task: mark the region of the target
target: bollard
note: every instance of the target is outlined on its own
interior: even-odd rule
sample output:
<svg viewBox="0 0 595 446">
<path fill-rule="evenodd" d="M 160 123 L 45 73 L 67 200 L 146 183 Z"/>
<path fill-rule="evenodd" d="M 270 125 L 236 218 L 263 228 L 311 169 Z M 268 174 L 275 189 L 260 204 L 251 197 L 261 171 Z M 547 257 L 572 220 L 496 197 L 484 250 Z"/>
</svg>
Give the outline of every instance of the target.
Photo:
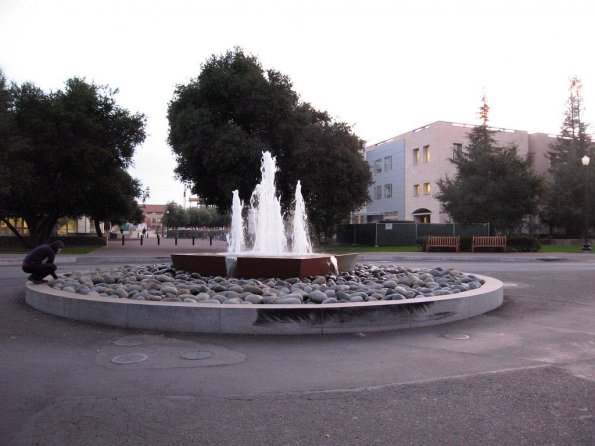
<svg viewBox="0 0 595 446">
<path fill-rule="evenodd" d="M 123 233 L 122 235 L 122 240 L 121 242 L 123 247 L 125 244 L 125 237 Z"/>
<path fill-rule="evenodd" d="M 143 246 L 143 240 L 144 236 L 142 234 L 140 237 L 140 245 Z"/>
<path fill-rule="evenodd" d="M 192 236 L 192 244 L 194 247 L 195 243 L 195 236 Z"/>
<path fill-rule="evenodd" d="M 178 238 L 176 234 L 175 239 L 175 244 L 177 247 L 178 242 Z"/>
<path fill-rule="evenodd" d="M 210 246 L 212 246 L 213 238 L 212 234 L 210 237 Z"/>
<path fill-rule="evenodd" d="M 157 235 L 157 244 L 159 247 L 160 243 L 160 238 L 158 233 Z"/>
</svg>

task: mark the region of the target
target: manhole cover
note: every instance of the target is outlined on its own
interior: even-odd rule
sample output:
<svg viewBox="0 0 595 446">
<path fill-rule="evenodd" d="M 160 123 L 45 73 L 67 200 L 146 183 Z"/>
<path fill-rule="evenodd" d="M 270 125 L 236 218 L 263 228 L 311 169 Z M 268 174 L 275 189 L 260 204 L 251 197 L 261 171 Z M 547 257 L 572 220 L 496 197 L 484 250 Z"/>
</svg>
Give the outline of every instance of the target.
<svg viewBox="0 0 595 446">
<path fill-rule="evenodd" d="M 180 355 L 182 359 L 191 360 L 198 360 L 207 359 L 211 357 L 212 357 L 213 353 L 208 351 L 191 351 L 189 352 L 185 352 Z"/>
<path fill-rule="evenodd" d="M 148 355 L 139 353 L 132 353 L 128 354 L 121 355 L 114 357 L 111 361 L 116 364 L 129 364 L 141 362 L 148 359 Z"/>
<path fill-rule="evenodd" d="M 122 338 L 115 341 L 114 344 L 118 346 L 138 346 L 143 344 L 143 340 L 139 339 L 131 338 Z"/>
<path fill-rule="evenodd" d="M 456 340 L 463 340 L 470 339 L 470 336 L 466 334 L 454 333 L 446 333 L 441 336 L 447 339 Z"/>
</svg>

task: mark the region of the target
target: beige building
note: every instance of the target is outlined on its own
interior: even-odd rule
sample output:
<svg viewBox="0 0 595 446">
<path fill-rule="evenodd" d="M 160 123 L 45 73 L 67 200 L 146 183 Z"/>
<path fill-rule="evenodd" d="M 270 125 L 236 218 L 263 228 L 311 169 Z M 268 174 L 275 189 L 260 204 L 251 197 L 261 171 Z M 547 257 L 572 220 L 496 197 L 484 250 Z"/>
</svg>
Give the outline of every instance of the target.
<svg viewBox="0 0 595 446">
<path fill-rule="evenodd" d="M 166 210 L 167 205 L 163 204 L 142 204 L 140 205 L 144 212 L 144 218 L 143 222 L 148 229 L 160 229 L 162 226 L 162 219 L 164 214 Z"/>
<path fill-rule="evenodd" d="M 440 202 L 433 197 L 438 192 L 437 181 L 447 175 L 453 177 L 456 173 L 456 166 L 450 161 L 456 152 L 463 150 L 469 143 L 468 135 L 474 125 L 437 121 L 365 148 L 365 157 L 371 167 L 374 182 L 370 189 L 371 202 L 362 210 L 354 215 L 354 221 L 360 223 L 380 221 L 412 221 L 424 223 L 444 223 L 451 222 L 449 216 L 441 211 Z M 499 145 L 515 145 L 520 156 L 525 157 L 531 153 L 535 172 L 546 175 L 549 165 L 546 155 L 550 144 L 555 141 L 555 136 L 539 133 L 530 134 L 526 131 L 497 128 L 491 128 L 494 132 L 494 138 Z"/>
<path fill-rule="evenodd" d="M 82 217 L 78 219 L 60 218 L 56 228 L 56 234 L 60 236 L 69 235 L 95 234 L 95 230 L 94 221 L 86 217 Z M 29 236 L 29 230 L 25 221 L 21 218 L 11 218 L 9 221 L 11 225 L 15 227 L 19 234 Z M 14 236 L 14 234 L 4 222 L 0 222 L 0 236 Z M 102 231 L 104 226 L 101 222 L 100 227 Z"/>
</svg>

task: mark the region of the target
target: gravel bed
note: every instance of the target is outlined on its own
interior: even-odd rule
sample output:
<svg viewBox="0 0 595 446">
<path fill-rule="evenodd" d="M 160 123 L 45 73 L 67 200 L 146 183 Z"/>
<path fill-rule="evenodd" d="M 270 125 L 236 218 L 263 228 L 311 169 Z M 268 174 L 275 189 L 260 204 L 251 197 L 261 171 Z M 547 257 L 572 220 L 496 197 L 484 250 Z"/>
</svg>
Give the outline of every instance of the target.
<svg viewBox="0 0 595 446">
<path fill-rule="evenodd" d="M 52 288 L 83 295 L 96 295 L 120 299 L 211 304 L 338 304 L 345 303 L 411 299 L 422 297 L 443 296 L 479 288 L 484 282 L 475 276 L 452 269 L 434 268 L 413 269 L 392 265 L 357 264 L 354 271 L 338 275 L 314 276 L 302 279 L 294 278 L 283 280 L 275 278 L 243 279 L 220 277 L 203 277 L 197 273 L 191 273 L 174 269 L 170 264 L 144 266 L 127 265 L 111 269 L 94 269 L 89 271 L 60 274 L 58 279 L 47 281 Z"/>
</svg>

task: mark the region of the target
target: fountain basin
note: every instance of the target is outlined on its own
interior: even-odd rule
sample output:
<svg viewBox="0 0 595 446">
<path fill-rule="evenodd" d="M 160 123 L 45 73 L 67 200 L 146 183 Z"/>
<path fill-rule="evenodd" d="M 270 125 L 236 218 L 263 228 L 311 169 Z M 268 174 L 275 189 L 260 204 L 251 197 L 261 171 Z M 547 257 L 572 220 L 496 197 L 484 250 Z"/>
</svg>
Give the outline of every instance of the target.
<svg viewBox="0 0 595 446">
<path fill-rule="evenodd" d="M 358 254 L 314 254 L 285 256 L 237 255 L 222 253 L 213 254 L 205 253 L 172 254 L 171 257 L 174 268 L 184 270 L 191 273 L 195 272 L 205 276 L 231 276 L 241 278 L 249 278 L 272 277 L 283 279 L 298 277 L 302 278 L 310 276 L 323 276 L 327 274 L 335 274 L 353 270 Z M 333 256 L 337 263 L 336 269 L 332 261 Z M 230 263 L 234 264 L 230 272 Z"/>
<path fill-rule="evenodd" d="M 495 309 L 503 303 L 503 283 L 495 278 L 477 275 L 486 282 L 480 288 L 446 296 L 418 298 L 407 300 L 336 304 L 271 305 L 223 304 L 218 305 L 141 301 L 78 294 L 53 289 L 45 284 L 35 285 L 30 282 L 26 284 L 25 299 L 28 305 L 40 311 L 69 319 L 121 327 L 149 330 L 204 333 L 287 335 L 374 332 L 440 325 L 473 317 Z"/>
</svg>

